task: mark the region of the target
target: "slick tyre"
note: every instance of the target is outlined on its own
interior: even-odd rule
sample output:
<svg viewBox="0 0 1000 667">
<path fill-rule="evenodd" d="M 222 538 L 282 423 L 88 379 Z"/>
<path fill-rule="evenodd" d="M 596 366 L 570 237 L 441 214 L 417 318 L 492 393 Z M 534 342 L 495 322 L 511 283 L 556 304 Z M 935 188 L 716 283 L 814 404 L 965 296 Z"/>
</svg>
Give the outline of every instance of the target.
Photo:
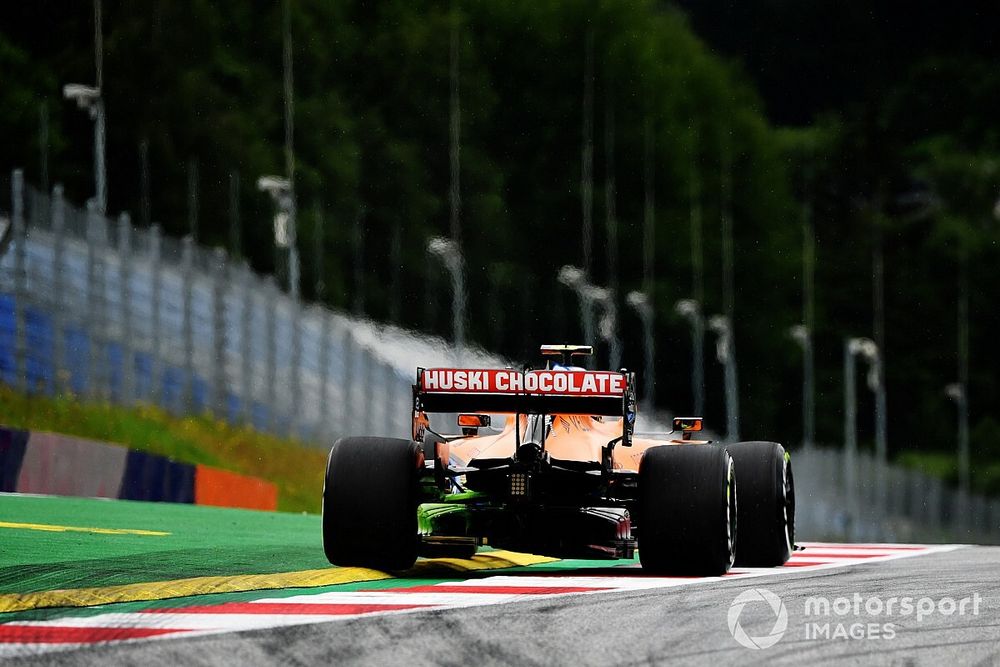
<svg viewBox="0 0 1000 667">
<path fill-rule="evenodd" d="M 407 440 L 369 437 L 340 438 L 332 447 L 327 464 L 322 507 L 323 546 L 330 563 L 341 566 L 359 566 L 389 570 L 408 569 L 417 558 L 417 506 L 419 446 Z"/>
<path fill-rule="evenodd" d="M 677 575 L 723 575 L 733 564 L 737 522 L 736 470 L 726 448 L 704 445 L 664 445 L 648 449 L 640 463 L 639 474 L 638 532 L 640 561 L 644 569 L 659 573 Z"/>
<path fill-rule="evenodd" d="M 739 533 L 736 548 L 736 566 L 771 567 L 783 565 L 789 558 L 794 548 L 795 495 L 790 457 L 780 444 L 772 442 L 743 442 L 727 446 L 735 464 L 740 483 L 740 492 L 738 512 Z"/>
</svg>

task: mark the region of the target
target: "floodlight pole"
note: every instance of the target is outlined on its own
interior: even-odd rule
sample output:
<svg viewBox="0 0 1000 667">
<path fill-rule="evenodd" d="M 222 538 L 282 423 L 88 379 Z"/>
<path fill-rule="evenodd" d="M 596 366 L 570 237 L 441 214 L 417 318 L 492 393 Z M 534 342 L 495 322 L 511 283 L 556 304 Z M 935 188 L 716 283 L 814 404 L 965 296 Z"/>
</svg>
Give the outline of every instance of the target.
<svg viewBox="0 0 1000 667">
<path fill-rule="evenodd" d="M 293 50 L 292 41 L 290 0 L 285 0 L 283 7 L 283 81 L 285 128 L 285 153 L 287 188 L 287 201 L 284 206 L 287 216 L 289 251 L 289 264 L 288 269 L 289 291 L 293 299 L 298 300 L 300 292 L 300 269 L 297 242 L 297 211 L 295 191 L 294 116 Z"/>
<path fill-rule="evenodd" d="M 585 270 L 575 266 L 565 265 L 558 271 L 557 278 L 560 283 L 570 288 L 577 295 L 580 309 L 582 327 L 584 339 L 583 344 L 595 346 L 594 304 L 592 294 L 584 288 L 587 283 Z"/>
<path fill-rule="evenodd" d="M 809 327 L 804 324 L 792 326 L 789 332 L 790 337 L 801 346 L 803 355 L 802 409 L 803 429 L 803 438 L 802 443 L 803 449 L 811 449 L 814 444 L 815 414 L 813 348 L 812 333 Z"/>
<path fill-rule="evenodd" d="M 277 210 L 274 220 L 274 235 L 276 249 L 288 248 L 291 260 L 291 252 L 295 247 L 295 204 L 291 183 L 288 178 L 272 175 L 258 177 L 257 185 L 258 190 L 269 194 Z M 294 298 L 298 298 L 298 274 L 296 265 L 294 274 L 290 265 L 289 270 L 289 291 Z"/>
<path fill-rule="evenodd" d="M 860 493 L 857 478 L 857 446 L 855 358 L 860 355 L 869 363 L 868 385 L 873 391 L 877 391 L 880 375 L 880 366 L 879 351 L 875 342 L 868 338 L 846 338 L 844 345 L 844 470 L 845 495 L 850 523 L 848 530 L 850 538 L 855 539 L 861 537 L 858 524 L 859 512 L 858 497 Z M 884 510 L 883 489 L 878 490 L 879 511 Z M 879 478 L 883 474 L 879 464 Z"/>
<path fill-rule="evenodd" d="M 94 123 L 94 156 L 95 202 L 97 210 L 102 215 L 106 213 L 107 205 L 106 164 L 105 157 L 106 121 L 103 100 L 103 46 L 102 7 L 101 0 L 94 0 L 94 32 L 95 78 L 96 85 L 92 87 L 79 84 L 68 84 L 63 87 L 64 98 L 76 102 L 79 108 L 87 111 Z"/>
<path fill-rule="evenodd" d="M 720 204 L 722 259 L 722 291 L 723 315 L 711 318 L 710 325 L 719 335 L 719 355 L 725 354 L 724 365 L 724 378 L 727 413 L 727 438 L 731 443 L 739 440 L 739 402 L 734 330 L 735 322 L 735 250 L 733 229 L 732 192 L 732 157 L 730 152 L 729 135 L 723 132 L 720 153 L 721 172 L 720 177 Z"/>
<path fill-rule="evenodd" d="M 103 35 L 102 4 L 101 0 L 94 0 L 94 27 L 95 87 L 78 84 L 70 84 L 63 86 L 64 99 L 75 101 L 81 109 L 87 110 L 94 123 L 94 156 L 95 202 L 97 210 L 103 216 L 107 210 L 106 147 L 106 120 L 103 99 Z"/>
<path fill-rule="evenodd" d="M 453 303 L 452 307 L 453 323 L 453 339 L 456 350 L 456 363 L 462 363 L 465 353 L 465 321 L 466 299 L 464 277 L 464 258 L 459 247 L 452 239 L 443 237 L 432 237 L 427 244 L 427 252 L 441 260 L 448 272 L 452 281 Z"/>
<path fill-rule="evenodd" d="M 959 490 L 966 495 L 970 489 L 969 433 L 968 416 L 968 399 L 966 385 L 962 382 L 957 382 L 945 386 L 945 394 L 955 402 L 958 416 L 958 455 Z"/>
<path fill-rule="evenodd" d="M 627 303 L 635 309 L 643 324 L 645 357 L 643 404 L 641 409 L 649 415 L 655 407 L 655 358 L 654 321 L 654 311 L 646 293 L 639 291 L 631 291 L 626 298 Z"/>
<path fill-rule="evenodd" d="M 704 336 L 705 322 L 702 313 L 702 306 L 704 302 L 704 258 L 702 238 L 703 226 L 701 202 L 702 190 L 699 172 L 699 153 L 698 149 L 699 133 L 697 124 L 693 124 L 689 172 L 690 170 L 689 186 L 690 248 L 692 271 L 692 298 L 678 301 L 675 307 L 676 312 L 689 320 L 692 330 L 692 385 L 693 407 L 696 415 L 700 416 L 704 414 L 705 395 L 704 368 Z"/>
<path fill-rule="evenodd" d="M 609 345 L 609 364 L 612 369 L 616 369 L 620 366 L 621 352 L 620 340 L 617 335 L 617 308 L 611 290 L 593 285 L 587 280 L 587 276 L 581 268 L 565 264 L 556 275 L 560 283 L 574 290 L 580 300 L 585 335 L 588 339 L 586 344 L 592 344 L 594 331 L 593 313 L 595 304 L 600 304 L 603 310 L 603 315 L 597 327 L 600 337 Z"/>
<path fill-rule="evenodd" d="M 617 334 L 617 305 L 614 297 L 616 293 L 609 289 L 590 286 L 596 295 L 593 299 L 602 305 L 604 313 L 599 324 L 599 332 L 602 339 L 607 343 L 609 352 L 609 368 L 615 370 L 619 369 L 621 364 L 621 342 Z"/>
<path fill-rule="evenodd" d="M 106 169 L 105 162 L 105 118 L 104 107 L 100 89 L 78 84 L 69 84 L 63 87 L 64 99 L 75 101 L 80 108 L 86 110 L 94 122 L 94 158 L 95 192 L 94 200 L 97 211 L 101 214 L 106 213 L 107 203 Z"/>
<path fill-rule="evenodd" d="M 675 305 L 675 312 L 690 322 L 692 339 L 692 361 L 691 378 L 694 415 L 703 416 L 704 412 L 705 389 L 704 376 L 704 332 L 705 322 L 701 312 L 701 306 L 699 301 L 695 299 L 681 299 Z"/>
<path fill-rule="evenodd" d="M 851 346 L 851 338 L 844 341 L 843 363 L 844 367 L 844 490 L 849 523 L 847 527 L 849 537 L 856 532 L 857 513 L 857 466 L 856 462 L 857 454 L 856 397 L 855 376 L 855 358 Z"/>
<path fill-rule="evenodd" d="M 803 366 L 802 409 L 803 417 L 803 449 L 812 449 L 815 439 L 815 389 L 814 384 L 815 370 L 813 338 L 815 330 L 815 280 L 816 250 L 812 198 L 813 176 L 811 161 L 803 170 L 804 176 L 802 218 L 802 273 L 803 279 L 802 324 L 792 328 L 791 335 L 801 346 Z"/>
<path fill-rule="evenodd" d="M 740 440 L 739 429 L 739 410 L 735 360 L 733 349 L 731 320 L 726 315 L 716 315 L 711 317 L 708 324 L 710 329 L 717 334 L 717 360 L 723 364 L 725 395 L 725 402 L 727 425 L 726 442 L 736 442 Z"/>
</svg>

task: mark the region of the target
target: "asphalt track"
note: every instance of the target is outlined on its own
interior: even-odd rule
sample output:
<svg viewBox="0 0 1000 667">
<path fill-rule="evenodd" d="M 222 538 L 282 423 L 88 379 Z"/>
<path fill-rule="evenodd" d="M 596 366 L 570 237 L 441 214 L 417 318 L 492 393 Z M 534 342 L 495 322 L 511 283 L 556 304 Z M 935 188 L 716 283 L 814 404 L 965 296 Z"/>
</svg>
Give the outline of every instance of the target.
<svg viewBox="0 0 1000 667">
<path fill-rule="evenodd" d="M 437 610 L 406 609 L 333 620 L 322 616 L 297 620 L 295 624 L 255 630 L 132 641 L 10 658 L 10 664 L 110 665 L 125 664 L 164 665 L 283 664 L 476 665 L 793 664 L 826 663 L 916 665 L 1000 665 L 1000 548 L 968 547 L 907 553 L 810 565 L 807 554 L 838 553 L 845 547 L 815 545 L 795 557 L 805 565 L 773 571 L 749 571 L 722 579 L 665 581 L 651 579 L 634 567 L 559 569 L 543 566 L 469 575 L 394 594 L 419 604 L 428 589 L 451 592 L 465 585 L 484 587 L 484 597 L 498 596 L 494 602 L 454 602 L 464 606 Z M 728 617 L 736 596 L 751 589 L 766 589 L 779 597 L 787 612 L 787 629 L 774 646 L 758 650 L 742 647 L 729 630 Z M 919 620 L 915 614 L 886 616 L 850 609 L 843 615 L 805 616 L 807 597 L 851 598 L 857 593 L 862 600 L 910 597 L 939 600 L 979 596 L 977 612 L 942 614 L 938 608 Z M 765 637 L 774 627 L 777 615 L 765 602 L 747 603 L 737 620 L 750 637 Z M 877 626 L 876 636 L 837 638 L 809 637 L 810 622 L 850 628 Z M 310 603 L 349 600 L 350 593 L 301 594 L 283 600 L 287 603 L 311 596 Z M 525 592 L 532 584 L 559 592 L 544 594 Z M 273 599 L 275 595 L 257 591 L 257 600 Z M 894 625 L 888 634 L 883 627 L 888 621 Z"/>
</svg>

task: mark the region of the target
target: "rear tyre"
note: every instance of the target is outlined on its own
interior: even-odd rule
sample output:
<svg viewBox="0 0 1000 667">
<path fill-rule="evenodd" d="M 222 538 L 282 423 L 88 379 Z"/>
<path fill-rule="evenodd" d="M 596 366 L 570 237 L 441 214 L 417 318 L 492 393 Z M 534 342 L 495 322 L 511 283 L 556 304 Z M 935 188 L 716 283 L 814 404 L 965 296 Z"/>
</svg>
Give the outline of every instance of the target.
<svg viewBox="0 0 1000 667">
<path fill-rule="evenodd" d="M 411 567 L 416 560 L 418 543 L 417 524 L 417 507 L 419 446 L 407 440 L 369 437 L 340 438 L 333 446 L 328 459 L 323 496 L 322 518 L 324 551 L 329 561 L 335 565 L 369 567 L 378 569 L 399 570 Z"/>
<path fill-rule="evenodd" d="M 644 569 L 666 574 L 715 576 L 725 574 L 733 564 L 737 523 L 735 466 L 725 448 L 702 445 L 665 445 L 651 448 L 645 452 L 639 470 L 638 536 L 640 561 Z"/>
<path fill-rule="evenodd" d="M 772 567 L 783 565 L 789 558 L 794 548 L 795 495 L 790 457 L 780 444 L 772 442 L 743 442 L 727 446 L 735 464 L 740 481 L 740 493 L 738 513 L 739 531 L 735 564 L 740 566 Z"/>
</svg>

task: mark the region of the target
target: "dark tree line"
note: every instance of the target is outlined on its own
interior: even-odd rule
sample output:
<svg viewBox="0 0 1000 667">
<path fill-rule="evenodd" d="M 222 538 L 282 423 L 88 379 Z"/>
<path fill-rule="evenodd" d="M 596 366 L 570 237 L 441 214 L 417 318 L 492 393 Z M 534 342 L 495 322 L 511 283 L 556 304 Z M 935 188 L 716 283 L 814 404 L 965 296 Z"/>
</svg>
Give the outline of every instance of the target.
<svg viewBox="0 0 1000 667">
<path fill-rule="evenodd" d="M 317 243 L 324 254 L 325 298 L 330 304 L 443 335 L 450 333 L 450 293 L 442 269 L 423 251 L 427 237 L 449 233 L 449 46 L 452 29 L 460 34 L 462 244 L 468 273 L 470 336 L 479 344 L 518 359 L 532 359 L 537 343 L 580 338 L 576 298 L 555 280 L 560 265 L 582 263 L 581 156 L 585 54 L 589 35 L 594 45 L 593 281 L 608 283 L 605 168 L 614 159 L 618 283 L 622 294 L 643 284 L 644 148 L 652 140 L 656 221 L 654 302 L 657 318 L 659 402 L 683 412 L 691 406 L 689 333 L 672 306 L 693 292 L 690 235 L 692 177 L 698 181 L 704 231 L 705 313 L 722 309 L 720 220 L 724 149 L 729 153 L 736 255 L 736 329 L 744 436 L 799 440 L 800 361 L 786 330 L 801 320 L 801 216 L 808 203 L 817 233 L 818 440 L 839 443 L 842 337 L 872 334 L 872 244 L 879 238 L 884 250 L 890 444 L 893 451 L 950 449 L 955 415 L 941 389 L 955 378 L 958 248 L 966 248 L 971 290 L 974 446 L 981 467 L 1000 456 L 1000 424 L 994 418 L 1000 357 L 994 349 L 997 237 L 990 211 L 997 196 L 1000 86 L 993 32 L 997 10 L 984 1 L 963 10 L 925 0 L 901 16 L 884 3 L 748 3 L 511 1 L 345 2 L 293 0 L 297 174 L 305 294 L 312 297 Z M 252 186 L 258 175 L 282 172 L 281 2 L 267 1 L 152 0 L 141 4 L 106 0 L 104 14 L 110 210 L 141 211 L 139 143 L 148 142 L 152 218 L 176 236 L 186 233 L 188 163 L 198 162 L 200 240 L 229 246 L 229 177 L 239 173 L 242 248 L 234 249 L 262 272 L 274 269 L 270 202 Z M 81 202 L 92 193 L 89 119 L 59 97 L 63 83 L 93 81 L 93 27 L 90 3 L 47 0 L 0 9 L 0 167 L 25 166 L 30 181 L 41 185 L 40 114 L 48 114 L 47 177 Z M 619 305 L 626 367 L 643 368 L 640 324 L 623 300 Z M 707 345 L 708 419 L 722 427 L 721 371 Z M 322 239 L 315 236 L 315 211 L 326 221 Z M 357 254 L 362 262 L 362 285 L 355 284 Z"/>
</svg>

